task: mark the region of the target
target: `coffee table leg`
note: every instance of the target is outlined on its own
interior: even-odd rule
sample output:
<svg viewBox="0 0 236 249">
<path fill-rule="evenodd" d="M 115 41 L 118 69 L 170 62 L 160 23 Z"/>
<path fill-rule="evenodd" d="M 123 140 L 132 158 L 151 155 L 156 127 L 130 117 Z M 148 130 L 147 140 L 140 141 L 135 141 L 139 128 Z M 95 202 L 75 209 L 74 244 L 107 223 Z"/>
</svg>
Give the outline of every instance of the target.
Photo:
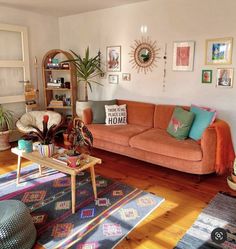
<svg viewBox="0 0 236 249">
<path fill-rule="evenodd" d="M 76 205 L 76 177 L 75 175 L 71 175 L 71 193 L 72 197 L 71 195 L 72 201 L 72 211 L 73 215 L 75 213 Z"/>
<path fill-rule="evenodd" d="M 39 175 L 42 176 L 42 165 L 39 165 Z"/>
<path fill-rule="evenodd" d="M 91 166 L 90 169 L 91 176 L 92 184 L 94 195 L 95 201 L 97 199 L 97 195 L 96 182 L 95 175 L 94 166 Z"/>
<path fill-rule="evenodd" d="M 18 155 L 18 159 L 17 170 L 17 184 L 19 184 L 20 180 L 21 165 L 21 157 L 22 156 Z"/>
</svg>

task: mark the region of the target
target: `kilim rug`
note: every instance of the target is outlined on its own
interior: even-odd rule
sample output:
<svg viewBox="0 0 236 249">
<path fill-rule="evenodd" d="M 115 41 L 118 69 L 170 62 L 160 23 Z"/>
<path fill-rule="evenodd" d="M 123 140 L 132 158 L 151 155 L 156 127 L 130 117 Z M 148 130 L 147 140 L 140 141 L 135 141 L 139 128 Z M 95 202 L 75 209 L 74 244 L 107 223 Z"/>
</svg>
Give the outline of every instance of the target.
<svg viewBox="0 0 236 249">
<path fill-rule="evenodd" d="M 183 237 L 175 248 L 178 249 L 211 249 L 215 248 L 236 249 L 236 198 L 222 193 L 218 193 L 213 199 L 207 207 L 206 207 L 192 226 Z"/>
<path fill-rule="evenodd" d="M 70 177 L 62 173 L 52 170 L 47 169 L 40 178 L 37 164 L 33 164 L 28 167 L 22 169 L 21 183 L 16 185 L 16 171 L 0 176 L 0 200 L 15 199 L 23 202 L 29 207 L 35 225 L 37 230 L 37 244 L 49 249 L 64 248 L 87 249 L 96 249 L 100 248 L 105 249 L 113 248 L 133 229 L 164 201 L 164 199 L 121 183 L 106 179 L 101 176 L 96 177 L 98 196 L 96 203 L 93 198 L 93 192 L 90 179 L 90 174 L 86 173 L 79 175 L 76 182 L 77 197 L 77 213 L 71 214 L 71 186 Z"/>
</svg>

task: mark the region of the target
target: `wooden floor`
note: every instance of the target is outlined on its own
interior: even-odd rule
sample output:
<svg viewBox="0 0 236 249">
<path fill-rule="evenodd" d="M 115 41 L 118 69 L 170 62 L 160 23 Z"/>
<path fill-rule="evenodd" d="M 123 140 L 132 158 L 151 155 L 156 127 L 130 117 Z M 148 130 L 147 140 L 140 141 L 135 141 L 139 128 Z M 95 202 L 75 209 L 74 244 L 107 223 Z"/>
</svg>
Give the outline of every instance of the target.
<svg viewBox="0 0 236 249">
<path fill-rule="evenodd" d="M 226 177 L 221 177 L 214 175 L 209 175 L 202 178 L 200 182 L 197 176 L 179 172 L 129 158 L 115 154 L 99 150 L 94 150 L 94 155 L 101 158 L 103 161 L 102 165 L 96 166 L 96 172 L 106 177 L 111 178 L 155 194 L 165 198 L 165 202 L 150 215 L 137 227 L 131 232 L 128 239 L 126 239 L 117 246 L 117 249 L 132 249 L 130 248 L 146 249 L 173 248 L 195 220 L 201 211 L 215 195 L 219 191 L 228 192 L 235 195 L 228 187 L 226 181 Z M 17 158 L 9 151 L 0 152 L 0 174 L 2 174 L 16 169 L 16 162 Z M 25 160 L 22 164 L 26 165 L 30 163 Z"/>
</svg>

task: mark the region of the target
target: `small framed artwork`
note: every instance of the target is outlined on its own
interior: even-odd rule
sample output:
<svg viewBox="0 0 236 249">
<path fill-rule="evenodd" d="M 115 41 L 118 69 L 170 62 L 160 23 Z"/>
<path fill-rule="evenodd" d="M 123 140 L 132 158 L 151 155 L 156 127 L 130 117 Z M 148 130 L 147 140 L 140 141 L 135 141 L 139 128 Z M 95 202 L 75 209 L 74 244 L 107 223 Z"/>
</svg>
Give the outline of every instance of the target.
<svg viewBox="0 0 236 249">
<path fill-rule="evenodd" d="M 108 72 L 120 72 L 121 70 L 121 46 L 108 46 L 106 51 L 107 69 Z"/>
<path fill-rule="evenodd" d="M 202 70 L 202 83 L 212 83 L 212 70 L 204 70 L 206 69 Z"/>
<path fill-rule="evenodd" d="M 122 80 L 125 81 L 131 81 L 131 74 L 129 73 L 123 73 L 122 76 Z"/>
<path fill-rule="evenodd" d="M 180 42 L 174 42 L 173 49 L 173 70 L 176 71 L 193 71 L 194 57 L 195 42 L 193 41 L 182 41 Z"/>
<path fill-rule="evenodd" d="M 233 86 L 233 72 L 234 74 L 233 68 L 218 68 L 217 71 L 217 87 L 226 88 L 232 88 Z"/>
<path fill-rule="evenodd" d="M 230 38 L 226 38 L 210 39 L 206 40 L 206 46 L 205 59 L 205 63 L 209 65 L 220 65 L 231 64 L 232 62 L 232 51 L 233 39 L 231 36 Z"/>
<path fill-rule="evenodd" d="M 109 75 L 108 78 L 109 83 L 112 84 L 118 84 L 119 82 L 119 76 L 117 75 Z"/>
</svg>

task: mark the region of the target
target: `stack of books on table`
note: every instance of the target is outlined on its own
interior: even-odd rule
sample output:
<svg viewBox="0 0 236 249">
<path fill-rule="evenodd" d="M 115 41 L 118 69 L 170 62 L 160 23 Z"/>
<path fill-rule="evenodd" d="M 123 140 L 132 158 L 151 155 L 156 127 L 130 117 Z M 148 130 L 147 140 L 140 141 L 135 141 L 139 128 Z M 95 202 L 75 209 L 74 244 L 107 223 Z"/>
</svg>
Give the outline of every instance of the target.
<svg viewBox="0 0 236 249">
<path fill-rule="evenodd" d="M 49 107 L 50 105 L 50 107 L 57 106 L 57 107 L 60 106 L 64 106 L 64 104 L 62 100 L 51 100 L 50 103 Z"/>
</svg>

